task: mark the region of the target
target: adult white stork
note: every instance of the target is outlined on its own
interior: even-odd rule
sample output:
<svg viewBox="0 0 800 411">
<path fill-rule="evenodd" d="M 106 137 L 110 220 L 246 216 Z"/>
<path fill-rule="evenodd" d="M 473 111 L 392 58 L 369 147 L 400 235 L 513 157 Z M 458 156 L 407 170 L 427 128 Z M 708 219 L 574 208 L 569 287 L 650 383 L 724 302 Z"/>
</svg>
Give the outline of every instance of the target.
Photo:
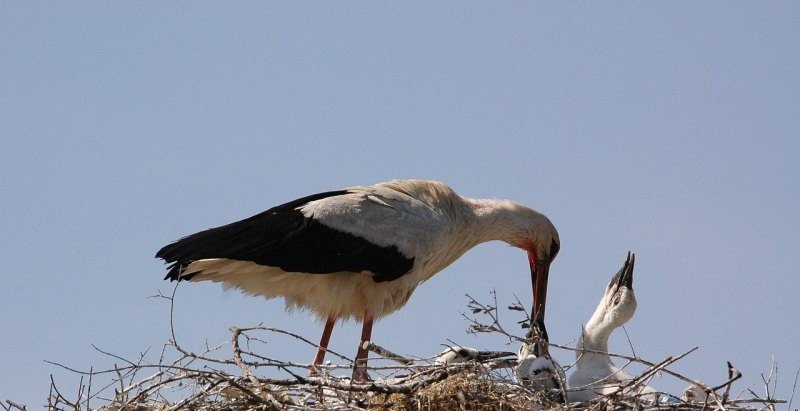
<svg viewBox="0 0 800 411">
<path fill-rule="evenodd" d="M 366 342 L 370 341 L 373 321 L 396 311 L 405 304 L 416 287 L 449 265 L 475 245 L 492 240 L 500 240 L 526 251 L 530 266 L 534 307 L 539 307 L 544 315 L 549 268 L 559 249 L 559 236 L 554 226 L 546 216 L 532 209 L 507 200 L 484 200 L 461 197 L 442 182 L 420 180 L 396 180 L 369 186 L 359 186 L 307 196 L 275 207 L 244 220 L 192 234 L 162 248 L 156 255 L 170 265 L 165 279 L 221 282 L 226 287 L 237 288 L 248 294 L 268 297 L 284 296 L 287 308 L 307 308 L 326 322 L 313 365 L 320 365 L 323 361 L 333 326 L 337 320 L 355 319 L 364 323 L 354 369 L 354 381 L 368 381 Z"/>
</svg>

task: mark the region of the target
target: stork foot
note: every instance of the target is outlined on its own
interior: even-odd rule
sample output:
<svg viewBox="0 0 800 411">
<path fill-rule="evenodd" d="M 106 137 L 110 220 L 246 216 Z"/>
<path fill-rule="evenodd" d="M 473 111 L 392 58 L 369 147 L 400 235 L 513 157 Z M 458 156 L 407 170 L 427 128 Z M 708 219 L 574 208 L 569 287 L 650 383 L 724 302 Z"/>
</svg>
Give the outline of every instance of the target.
<svg viewBox="0 0 800 411">
<path fill-rule="evenodd" d="M 353 376 L 353 382 L 366 383 L 371 381 L 368 372 L 366 368 L 368 360 L 368 347 L 371 340 L 371 335 L 373 323 L 373 319 L 368 310 L 365 310 L 361 338 L 357 353 L 355 358 Z"/>
<path fill-rule="evenodd" d="M 352 381 L 356 383 L 368 383 L 372 381 L 366 368 L 364 365 L 356 365 L 353 372 Z"/>
<path fill-rule="evenodd" d="M 320 375 L 319 371 L 315 368 L 312 368 L 308 370 L 307 376 L 310 377 L 319 377 Z"/>
</svg>

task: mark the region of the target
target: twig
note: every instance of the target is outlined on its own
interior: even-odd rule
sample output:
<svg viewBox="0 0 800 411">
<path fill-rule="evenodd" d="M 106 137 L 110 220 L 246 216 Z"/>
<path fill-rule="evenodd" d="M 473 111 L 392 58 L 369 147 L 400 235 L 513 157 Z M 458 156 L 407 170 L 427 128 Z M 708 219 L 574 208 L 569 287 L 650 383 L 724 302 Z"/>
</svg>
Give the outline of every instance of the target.
<svg viewBox="0 0 800 411">
<path fill-rule="evenodd" d="M 142 390 L 142 391 L 129 401 L 124 401 L 128 403 L 136 403 L 143 400 L 150 395 L 151 392 L 160 390 L 161 388 L 165 387 L 174 382 L 178 382 L 179 383 L 185 380 L 197 379 L 207 377 L 211 372 L 207 371 L 193 370 L 193 371 L 185 374 L 161 380 L 154 384 Z"/>
<path fill-rule="evenodd" d="M 6 411 L 10 411 L 13 408 L 17 409 L 21 411 L 27 411 L 27 409 L 25 405 L 21 405 L 7 399 L 5 402 L 9 405 L 7 406 L 6 406 L 1 403 L 0 404 Z"/>
<path fill-rule="evenodd" d="M 730 404 L 744 404 L 751 403 L 772 404 L 783 404 L 788 402 L 787 400 L 775 399 L 750 398 L 752 399 L 738 399 L 729 401 Z"/>
<path fill-rule="evenodd" d="M 798 377 L 800 377 L 800 367 L 799 367 L 795 377 L 788 405 L 787 410 L 791 410 L 791 408 L 793 401 L 794 396 L 798 381 Z"/>
<path fill-rule="evenodd" d="M 86 398 L 86 408 L 87 410 L 91 410 L 90 404 L 91 396 L 91 391 L 93 375 L 93 367 L 90 366 Z"/>
<path fill-rule="evenodd" d="M 270 402 L 261 397 L 248 388 L 243 386 L 237 382 L 233 379 L 228 377 L 221 373 L 218 372 L 214 374 L 222 379 L 232 386 L 236 388 L 245 394 L 252 399 L 257 402 L 266 404 L 270 404 Z M 258 384 L 258 380 L 255 380 L 257 384 Z"/>
<path fill-rule="evenodd" d="M 512 294 L 514 299 L 513 303 L 506 308 L 510 309 L 508 310 L 521 312 L 524 314 L 524 318 L 516 322 L 522 329 L 526 329 L 530 327 L 531 322 L 532 322 L 530 314 L 526 308 L 524 307 L 516 294 Z"/>
<path fill-rule="evenodd" d="M 76 409 L 80 410 L 80 401 L 82 397 L 82 394 L 84 390 L 83 380 L 84 376 L 81 376 L 79 382 L 78 386 L 78 390 L 75 405 L 76 403 Z"/>
<path fill-rule="evenodd" d="M 193 401 L 207 395 L 207 390 L 209 390 L 220 384 L 222 381 L 216 382 L 209 382 L 208 386 L 194 394 L 187 397 L 173 406 L 166 411 L 174 411 L 182 408 Z"/>
<path fill-rule="evenodd" d="M 68 401 L 59 391 L 54 381 L 52 374 L 50 376 L 51 385 L 51 389 L 55 391 L 56 395 L 56 405 L 58 402 L 62 402 L 70 406 L 71 407 L 76 408 L 78 407 L 74 404 Z"/>
<path fill-rule="evenodd" d="M 765 379 L 763 374 L 761 374 L 761 378 L 765 385 L 766 399 L 771 400 L 774 392 L 777 386 L 778 369 L 777 364 L 773 358 L 768 377 Z M 770 385 L 772 381 L 773 376 L 776 378 L 774 383 L 775 389 L 773 389 L 773 393 L 770 392 Z M 769 407 L 774 410 L 774 404 Z"/>
<path fill-rule="evenodd" d="M 234 326 L 230 328 L 232 334 L 231 341 L 233 352 L 233 358 L 237 366 L 242 370 L 244 375 L 254 383 L 252 384 L 259 385 L 258 379 L 256 379 L 244 363 L 241 356 L 241 350 L 239 345 L 238 338 L 241 333 L 241 329 Z"/>
<path fill-rule="evenodd" d="M 488 316 L 491 321 L 489 324 L 483 324 L 462 312 L 462 316 L 471 323 L 467 331 L 469 333 L 498 333 L 507 337 L 509 341 L 524 342 L 525 339 L 507 332 L 500 323 L 498 319 L 496 293 L 492 290 L 494 305 L 485 305 L 479 302 L 467 293 L 466 296 L 469 300 L 468 307 L 473 314 L 483 314 Z M 527 312 L 525 312 L 527 317 Z"/>
<path fill-rule="evenodd" d="M 727 362 L 728 370 L 728 380 L 725 382 L 715 387 L 711 388 L 712 391 L 716 391 L 723 387 L 726 388 L 723 394 L 722 399 L 722 404 L 725 404 L 729 398 L 730 391 L 732 386 L 732 383 L 742 377 L 742 373 L 732 365 L 730 361 Z"/>
<path fill-rule="evenodd" d="M 258 327 L 243 328 L 242 331 L 262 330 L 286 335 L 297 339 L 315 348 L 321 348 L 318 344 L 314 343 L 307 339 L 295 333 L 276 328 L 270 327 L 256 326 Z M 334 351 L 330 350 L 326 350 L 326 352 L 335 356 L 345 361 L 350 362 L 354 361 L 348 357 Z"/>
<path fill-rule="evenodd" d="M 392 360 L 405 365 L 409 365 L 413 364 L 413 360 L 407 358 L 400 355 L 394 353 L 383 347 L 377 345 L 370 341 L 368 343 L 367 350 L 368 350 L 382 356 L 387 359 Z"/>
<path fill-rule="evenodd" d="M 633 357 L 619 354 L 600 351 L 570 347 L 559 344 L 549 343 L 550 346 L 570 351 L 582 351 L 586 352 L 606 355 L 612 358 L 617 358 L 626 360 L 630 362 L 636 362 L 651 367 L 657 364 L 638 357 Z M 664 369 L 660 369 L 660 371 L 688 383 L 697 385 L 698 383 L 678 373 L 665 368 Z M 683 358 L 689 354 L 699 349 L 699 347 L 693 347 L 676 358 Z M 704 389 L 709 388 L 704 385 L 703 384 Z"/>
<path fill-rule="evenodd" d="M 132 361 L 93 347 L 99 352 L 119 362 L 111 369 L 81 371 L 52 362 L 47 362 L 81 375 L 77 403 L 66 400 L 57 389 L 52 376 L 48 407 L 55 411 L 79 411 L 90 408 L 90 400 L 97 399 L 110 402 L 115 410 L 140 409 L 154 403 L 162 410 L 195 409 L 214 409 L 218 405 L 232 409 L 285 410 L 317 409 L 354 410 L 371 409 L 376 404 L 363 402 L 353 393 L 403 394 L 420 409 L 433 408 L 428 400 L 420 400 L 419 394 L 428 390 L 439 390 L 439 384 L 467 384 L 456 389 L 463 390 L 475 383 L 488 386 L 493 403 L 504 409 L 528 408 L 542 394 L 509 380 L 509 372 L 487 371 L 515 366 L 515 360 L 495 360 L 491 362 L 431 365 L 432 359 L 400 356 L 374 343 L 370 343 L 369 350 L 401 364 L 384 367 L 370 367 L 370 370 L 393 370 L 399 377 L 364 384 L 333 377 L 307 377 L 299 370 L 308 369 L 309 365 L 275 360 L 251 351 L 251 342 L 265 342 L 262 332 L 283 334 L 314 347 L 318 345 L 294 333 L 260 325 L 253 327 L 231 327 L 231 340 L 214 347 L 206 344 L 204 352 L 192 353 L 177 343 L 172 325 L 177 286 L 170 297 L 159 292 L 158 297 L 170 300 L 170 342 L 163 345 L 155 364 L 146 361 L 147 349 Z M 667 368 L 697 349 L 654 363 L 639 358 L 626 331 L 633 356 L 606 353 L 602 354 L 646 365 L 645 371 L 625 383 L 616 394 L 575 408 L 586 411 L 600 411 L 636 408 L 645 411 L 655 410 L 659 404 L 651 406 L 639 401 L 642 394 L 629 388 L 645 384 L 658 373 L 662 372 L 696 385 L 707 392 L 707 404 L 681 404 L 677 409 L 699 411 L 704 408 L 743 411 L 736 404 L 758 403 L 773 409 L 784 401 L 772 398 L 777 381 L 777 367 L 773 365 L 769 377 L 761 376 L 767 387 L 767 399 L 757 398 L 730 400 L 731 383 L 742 376 L 729 364 L 728 381 L 712 388 L 695 382 Z M 472 331 L 497 333 L 513 341 L 528 341 L 507 331 L 501 323 L 496 292 L 492 291 L 490 304 L 483 304 L 470 297 L 469 308 L 480 320 L 468 317 Z M 271 367 L 280 371 L 283 378 L 260 378 L 253 374 L 256 367 Z M 469 396 L 481 394 L 463 391 L 459 394 L 466 399 L 457 406 L 462 408 L 479 398 Z M 0 411 L 28 411 L 7 400 Z M 229 343 L 232 349 L 232 357 L 213 353 Z M 527 314 L 518 299 L 509 309 Z M 528 401 L 524 407 L 506 406 L 508 401 Z M 171 401 L 176 392 L 186 393 L 179 402 Z M 98 390 L 92 385 L 109 380 L 114 380 Z M 713 391 L 725 388 L 721 402 Z M 571 351 L 579 349 L 556 344 L 549 345 Z M 329 369 L 348 368 L 352 365 L 331 365 Z M 305 403 L 301 398 L 318 398 L 317 402 Z M 342 360 L 352 362 L 348 357 L 333 353 Z M 113 398 L 102 398 L 113 388 Z M 246 344 L 241 344 L 240 335 L 246 337 Z M 243 373 L 237 375 L 234 366 Z M 168 361 L 176 353 L 178 358 Z M 800 377 L 799 369 L 794 384 Z"/>
<path fill-rule="evenodd" d="M 624 325 L 621 327 L 626 337 L 626 339 L 631 350 L 633 357 L 638 357 L 636 353 L 633 345 L 629 335 L 625 326 Z"/>
</svg>

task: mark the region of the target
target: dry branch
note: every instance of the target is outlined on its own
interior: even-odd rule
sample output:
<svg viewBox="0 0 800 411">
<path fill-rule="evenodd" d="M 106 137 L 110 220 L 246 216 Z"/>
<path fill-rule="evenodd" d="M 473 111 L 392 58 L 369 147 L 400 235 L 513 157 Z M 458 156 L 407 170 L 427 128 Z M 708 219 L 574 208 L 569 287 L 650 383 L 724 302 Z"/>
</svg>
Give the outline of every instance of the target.
<svg viewBox="0 0 800 411">
<path fill-rule="evenodd" d="M 456 409 L 493 410 L 565 409 L 565 405 L 555 402 L 547 392 L 537 392 L 510 379 L 515 360 L 489 360 L 483 363 L 469 362 L 444 366 L 433 364 L 431 360 L 402 356 L 375 344 L 370 344 L 370 351 L 400 364 L 369 368 L 373 374 L 388 373 L 396 377 L 378 379 L 369 383 L 357 384 L 348 379 L 331 376 L 332 370 L 348 370 L 352 365 L 352 359 L 334 353 L 343 364 L 327 366 L 319 376 L 305 377 L 311 365 L 282 361 L 252 351 L 250 341 L 266 341 L 265 335 L 278 334 L 288 336 L 315 349 L 318 345 L 292 332 L 259 325 L 254 327 L 231 327 L 230 341 L 194 354 L 180 346 L 172 329 L 170 341 L 163 346 L 156 361 L 149 363 L 144 352 L 134 361 L 95 347 L 98 352 L 121 364 L 102 370 L 91 368 L 85 371 L 50 362 L 81 376 L 75 400 L 66 399 L 52 378 L 48 406 L 52 410 L 91 411 L 90 401 L 106 411 L 159 411 L 185 409 L 203 411 L 252 410 L 452 410 Z M 585 403 L 567 404 L 568 408 L 593 411 L 632 409 L 651 410 L 668 408 L 674 410 L 738 410 L 775 409 L 776 404 L 787 403 L 774 398 L 777 378 L 777 366 L 773 365 L 768 376 L 762 376 L 767 398 L 757 396 L 730 398 L 731 386 L 742 376 L 729 362 L 727 381 L 711 387 L 668 369 L 697 349 L 693 349 L 655 363 L 633 356 L 604 353 L 612 357 L 643 365 L 646 369 L 622 386 L 616 393 Z M 630 388 L 648 382 L 657 373 L 663 373 L 701 388 L 706 398 L 701 402 L 687 402 L 663 393 L 654 404 Z M 500 334 L 513 343 L 527 340 L 505 329 L 498 312 L 497 295 L 491 291 L 491 303 L 485 304 L 469 296 L 469 332 Z M 285 378 L 268 378 L 256 376 L 251 370 L 263 367 L 284 373 Z M 518 301 L 508 306 L 511 312 L 525 317 L 520 324 L 531 321 L 527 312 Z M 8 400 L 2 405 L 5 410 L 28 411 L 25 407 Z M 171 325 L 175 293 L 170 296 L 156 295 L 169 301 Z M 572 351 L 576 348 L 550 343 L 551 347 Z M 222 349 L 227 346 L 232 350 L 227 356 L 222 356 Z M 724 389 L 722 396 L 715 392 Z"/>
</svg>

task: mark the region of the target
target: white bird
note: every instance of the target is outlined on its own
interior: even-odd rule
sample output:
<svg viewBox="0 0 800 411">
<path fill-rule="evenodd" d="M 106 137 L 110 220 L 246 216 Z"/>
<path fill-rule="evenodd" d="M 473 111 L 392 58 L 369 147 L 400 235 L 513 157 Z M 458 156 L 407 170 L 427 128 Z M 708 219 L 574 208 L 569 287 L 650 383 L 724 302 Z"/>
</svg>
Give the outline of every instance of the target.
<svg viewBox="0 0 800 411">
<path fill-rule="evenodd" d="M 551 390 L 557 391 L 554 400 L 559 403 L 563 403 L 564 383 L 566 379 L 563 368 L 549 355 L 549 340 L 542 317 L 538 315 L 532 321 L 526 337 L 526 341 L 520 348 L 518 352 L 518 362 L 514 370 L 514 375 L 517 382 L 526 387 L 536 391 Z"/>
<path fill-rule="evenodd" d="M 685 388 L 680 399 L 686 402 L 702 403 L 709 400 L 709 395 L 702 386 L 698 383 L 699 384 L 691 384 Z"/>
<path fill-rule="evenodd" d="M 237 288 L 248 294 L 267 297 L 284 297 L 287 308 L 307 308 L 326 322 L 313 365 L 320 365 L 323 361 L 333 326 L 337 320 L 355 319 L 364 323 L 354 369 L 354 381 L 366 381 L 367 346 L 374 321 L 399 309 L 406 303 L 417 286 L 452 263 L 473 246 L 487 241 L 500 240 L 526 251 L 530 266 L 534 307 L 539 307 L 544 315 L 549 268 L 559 249 L 560 241 L 556 228 L 546 216 L 525 206 L 506 200 L 483 200 L 461 197 L 444 183 L 422 180 L 396 180 L 371 186 L 359 186 L 311 195 L 275 207 L 247 219 L 190 235 L 162 248 L 156 255 L 170 265 L 165 279 L 220 282 L 228 288 Z"/>
<path fill-rule="evenodd" d="M 570 401 L 587 401 L 599 396 L 614 393 L 633 378 L 627 372 L 615 366 L 608 355 L 608 340 L 612 332 L 632 318 L 635 312 L 637 305 L 633 289 L 633 276 L 635 255 L 629 252 L 625 264 L 611 280 L 596 310 L 584 327 L 578 343 L 577 360 L 574 371 L 569 378 L 570 391 L 569 396 Z M 633 392 L 640 394 L 655 393 L 653 389 L 644 384 L 633 387 Z"/>
</svg>

